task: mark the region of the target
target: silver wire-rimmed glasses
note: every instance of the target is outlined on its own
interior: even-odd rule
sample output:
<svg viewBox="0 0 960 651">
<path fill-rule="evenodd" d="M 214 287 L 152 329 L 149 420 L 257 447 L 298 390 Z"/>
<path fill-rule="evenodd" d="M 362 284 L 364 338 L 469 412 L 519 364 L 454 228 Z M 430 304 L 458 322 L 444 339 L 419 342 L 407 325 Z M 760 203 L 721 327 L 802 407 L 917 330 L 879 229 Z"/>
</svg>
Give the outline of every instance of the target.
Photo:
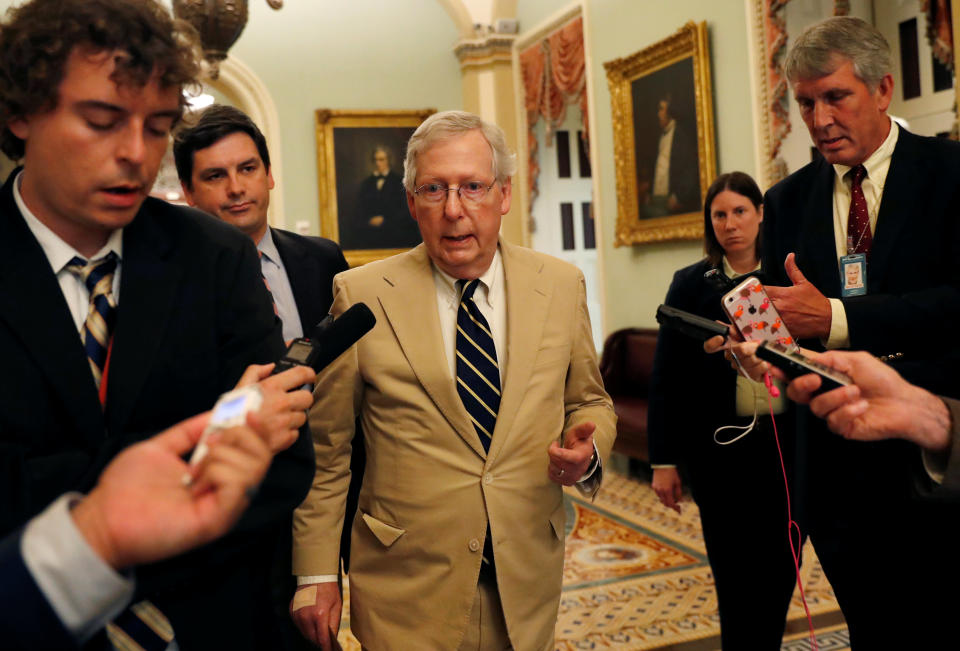
<svg viewBox="0 0 960 651">
<path fill-rule="evenodd" d="M 420 197 L 425 201 L 431 203 L 440 203 L 445 202 L 450 191 L 457 191 L 460 201 L 470 204 L 479 204 L 484 198 L 495 183 L 495 181 L 488 185 L 480 181 L 468 181 L 456 186 L 449 186 L 443 183 L 433 182 L 424 184 L 414 189 L 414 194 Z"/>
</svg>

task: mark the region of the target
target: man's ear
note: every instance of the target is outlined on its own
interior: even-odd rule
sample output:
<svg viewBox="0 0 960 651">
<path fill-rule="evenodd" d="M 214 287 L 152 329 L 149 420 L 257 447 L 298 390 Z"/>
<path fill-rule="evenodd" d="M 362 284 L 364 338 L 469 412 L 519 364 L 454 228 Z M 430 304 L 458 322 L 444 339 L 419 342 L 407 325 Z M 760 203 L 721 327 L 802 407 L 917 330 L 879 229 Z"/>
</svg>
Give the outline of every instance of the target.
<svg viewBox="0 0 960 651">
<path fill-rule="evenodd" d="M 25 117 L 20 117 L 8 121 L 7 126 L 10 131 L 19 139 L 26 141 L 29 133 L 29 122 Z"/>
<path fill-rule="evenodd" d="M 415 202 L 415 196 L 409 191 L 406 192 L 407 199 L 408 209 L 411 216 L 415 221 L 418 221 L 417 218 Z"/>
</svg>

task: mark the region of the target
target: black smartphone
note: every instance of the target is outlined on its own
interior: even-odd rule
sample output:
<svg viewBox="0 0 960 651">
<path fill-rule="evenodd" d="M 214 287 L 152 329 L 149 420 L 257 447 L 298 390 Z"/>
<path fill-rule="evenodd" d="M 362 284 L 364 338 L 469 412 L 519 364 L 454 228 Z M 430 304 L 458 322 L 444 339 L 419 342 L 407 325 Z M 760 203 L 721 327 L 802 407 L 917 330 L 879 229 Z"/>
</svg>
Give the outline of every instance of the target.
<svg viewBox="0 0 960 651">
<path fill-rule="evenodd" d="M 845 374 L 810 359 L 799 352 L 795 352 L 776 342 L 765 341 L 756 349 L 756 355 L 780 369 L 791 379 L 803 375 L 813 373 L 821 377 L 821 387 L 816 393 L 827 391 L 852 384 L 851 378 Z"/>
<path fill-rule="evenodd" d="M 657 310 L 656 319 L 660 325 L 676 330 L 699 340 L 704 341 L 718 335 L 727 337 L 729 333 L 729 326 L 667 305 L 660 305 Z"/>
</svg>

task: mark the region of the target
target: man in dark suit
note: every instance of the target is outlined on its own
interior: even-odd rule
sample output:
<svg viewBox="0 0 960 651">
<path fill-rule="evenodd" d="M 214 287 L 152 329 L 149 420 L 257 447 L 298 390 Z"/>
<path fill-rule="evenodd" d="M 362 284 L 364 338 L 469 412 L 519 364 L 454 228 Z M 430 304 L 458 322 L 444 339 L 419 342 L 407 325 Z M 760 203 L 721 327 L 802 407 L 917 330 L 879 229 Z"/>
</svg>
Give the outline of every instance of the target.
<svg viewBox="0 0 960 651">
<path fill-rule="evenodd" d="M 0 103 L 0 148 L 22 164 L 0 191 L 0 356 L 3 361 L 0 419 L 0 534 L 22 525 L 63 492 L 88 490 L 107 463 L 123 448 L 209 407 L 222 392 L 234 387 L 246 367 L 275 361 L 284 351 L 280 328 L 260 279 L 254 248 L 240 233 L 206 216 L 147 197 L 183 104 L 182 87 L 195 79 L 200 70 L 189 34 L 179 33 L 168 12 L 155 3 L 130 0 L 34 0 L 8 13 L 0 32 Z M 170 622 L 180 650 L 269 648 L 275 632 L 268 613 L 267 554 L 312 482 L 313 460 L 308 430 L 295 431 L 303 421 L 294 398 L 289 411 L 275 424 L 280 430 L 294 429 L 291 448 L 278 454 L 252 505 L 229 536 L 188 555 L 137 571 L 138 599 L 148 599 Z M 306 371 L 264 380 L 269 384 L 303 384 L 313 373 Z M 253 366 L 244 381 L 257 381 L 270 367 Z"/>
<path fill-rule="evenodd" d="M 389 151 L 384 147 L 375 147 L 372 158 L 373 172 L 362 181 L 358 193 L 359 215 L 356 236 L 360 238 L 354 243 L 345 240 L 345 245 L 349 248 L 371 249 L 386 248 L 409 248 L 417 245 L 421 240 L 416 224 L 409 212 L 406 202 L 406 196 L 401 176 L 391 168 Z"/>
<path fill-rule="evenodd" d="M 237 227 L 253 240 L 261 256 L 261 270 L 268 284 L 283 325 L 285 341 L 307 335 L 326 315 L 332 302 L 332 276 L 349 268 L 340 247 L 332 241 L 317 237 L 306 237 L 268 226 L 269 194 L 274 185 L 266 139 L 253 121 L 240 110 L 228 105 L 214 105 L 204 111 L 194 125 L 177 131 L 173 151 L 179 179 L 189 204 Z"/>
<path fill-rule="evenodd" d="M 269 287 L 283 327 L 285 341 L 308 335 L 328 313 L 332 302 L 333 277 L 349 267 L 337 243 L 323 238 L 302 236 L 268 226 L 269 197 L 274 185 L 266 139 L 255 123 L 243 111 L 227 105 L 214 105 L 204 111 L 194 125 L 177 131 L 173 148 L 176 167 L 186 198 L 191 205 L 237 227 L 253 241 L 259 251 L 262 275 Z M 274 579 L 274 609 L 282 624 L 284 642 L 276 644 L 290 648 L 305 647 L 306 643 L 292 625 L 287 614 L 288 595 L 295 589 L 295 580 L 291 572 L 292 525 L 278 541 L 277 575 Z M 357 447 L 352 460 L 351 505 L 355 504 L 365 460 L 362 445 Z M 345 569 L 349 567 L 349 533 L 347 529 L 340 543 Z"/>
<path fill-rule="evenodd" d="M 672 98 L 668 93 L 658 101 L 657 119 L 661 132 L 654 148 L 650 150 L 647 163 L 640 171 L 639 191 L 641 206 L 641 215 L 645 217 L 657 217 L 700 210 L 700 193 L 697 145 L 696 141 L 676 118 Z"/>
<path fill-rule="evenodd" d="M 820 22 L 799 35 L 784 65 L 802 116 L 821 157 L 768 190 L 764 204 L 764 269 L 773 278 L 766 290 L 792 334 L 808 348 L 849 348 L 866 350 L 891 361 L 905 378 L 935 392 L 949 392 L 953 371 L 945 373 L 942 358 L 956 356 L 957 347 L 951 335 L 931 336 L 931 326 L 956 323 L 960 312 L 960 219 L 960 148 L 956 143 L 913 135 L 893 122 L 886 114 L 893 92 L 889 46 L 876 29 L 859 19 L 843 17 Z M 851 442 L 828 432 L 824 424 L 801 409 L 799 465 L 809 533 L 846 618 L 854 648 L 936 648 L 948 620 L 933 598 L 938 576 L 956 576 L 954 538 L 942 529 L 958 521 L 956 507 L 913 501 L 910 466 L 920 463 L 920 451 L 905 441 Z M 866 264 L 865 295 L 841 289 L 847 267 Z M 908 595 L 895 618 L 879 618 L 892 594 Z M 890 551 L 897 551 L 891 568 Z"/>
</svg>

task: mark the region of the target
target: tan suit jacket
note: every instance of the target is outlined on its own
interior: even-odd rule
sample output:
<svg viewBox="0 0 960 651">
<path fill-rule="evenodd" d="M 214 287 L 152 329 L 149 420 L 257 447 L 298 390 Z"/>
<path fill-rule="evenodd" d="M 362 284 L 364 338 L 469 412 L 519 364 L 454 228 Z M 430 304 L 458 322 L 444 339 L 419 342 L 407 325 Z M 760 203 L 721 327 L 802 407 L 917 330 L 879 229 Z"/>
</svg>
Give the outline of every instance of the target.
<svg viewBox="0 0 960 651">
<path fill-rule="evenodd" d="M 355 416 L 360 415 L 367 453 L 367 464 L 353 528 L 350 585 L 351 630 L 371 650 L 454 650 L 462 639 L 476 589 L 485 534 L 489 519 L 499 588 L 511 642 L 518 650 L 552 649 L 562 578 L 565 515 L 561 487 L 548 479 L 548 445 L 570 427 L 586 421 L 596 423 L 595 442 L 603 460 L 608 456 L 615 436 L 615 415 L 599 374 L 586 305 L 584 278 L 577 268 L 551 257 L 501 241 L 507 308 L 507 362 L 501 403 L 489 453 L 485 453 L 450 376 L 441 337 L 432 267 L 423 244 L 404 254 L 342 273 L 335 278 L 333 314 L 364 301 L 378 318 L 374 329 L 319 377 L 310 418 L 317 458 L 317 472 L 311 492 L 294 515 L 294 574 L 301 575 L 336 574 Z"/>
</svg>

